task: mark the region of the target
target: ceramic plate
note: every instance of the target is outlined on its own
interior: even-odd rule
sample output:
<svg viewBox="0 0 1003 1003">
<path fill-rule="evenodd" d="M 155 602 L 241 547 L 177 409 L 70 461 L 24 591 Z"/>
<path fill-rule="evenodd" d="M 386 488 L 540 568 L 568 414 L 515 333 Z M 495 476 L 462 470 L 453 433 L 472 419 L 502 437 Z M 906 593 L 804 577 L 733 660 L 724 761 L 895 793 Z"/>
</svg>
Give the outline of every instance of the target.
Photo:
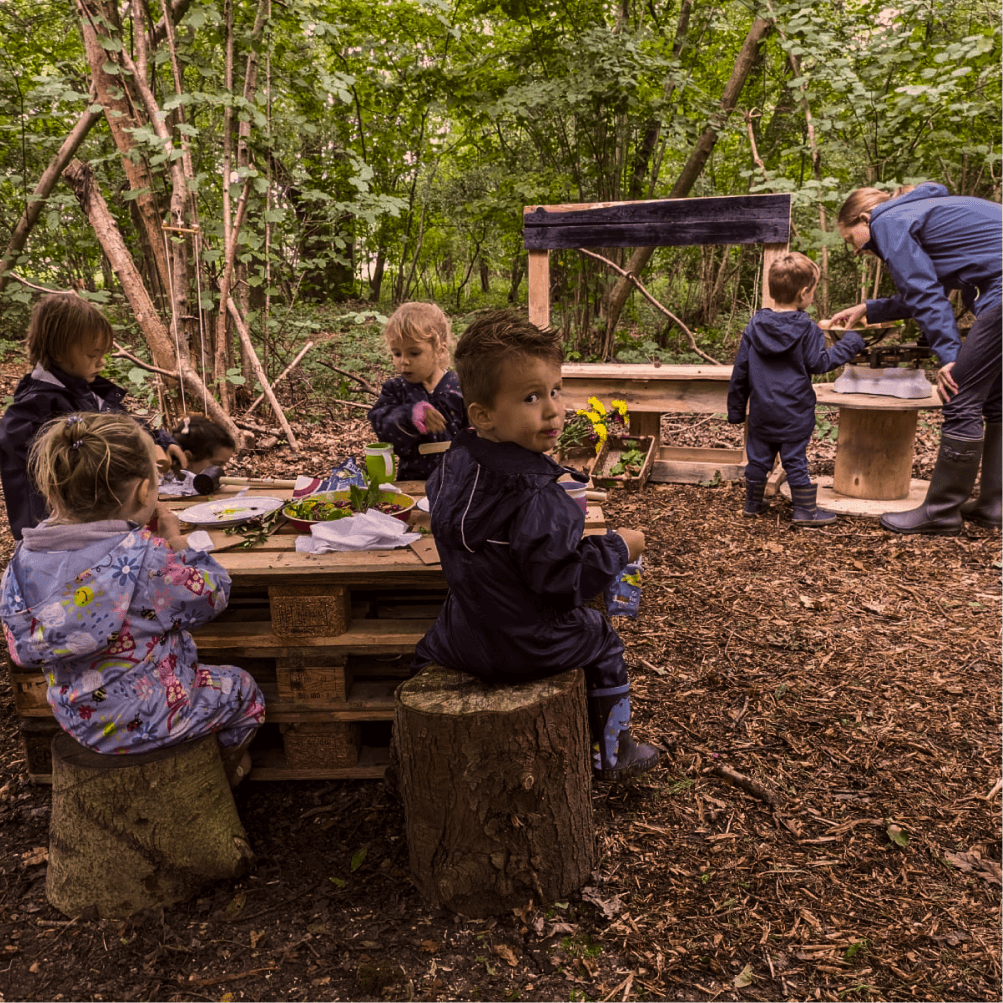
<svg viewBox="0 0 1003 1003">
<path fill-rule="evenodd" d="M 202 503 L 177 512 L 179 519 L 188 524 L 199 526 L 227 527 L 237 525 L 268 514 L 288 504 L 287 500 L 266 496 L 248 496 L 239 498 L 221 499 Z"/>
<path fill-rule="evenodd" d="M 416 504 L 416 508 L 420 511 L 428 513 L 430 511 L 429 502 L 427 497 L 420 497 Z"/>
</svg>

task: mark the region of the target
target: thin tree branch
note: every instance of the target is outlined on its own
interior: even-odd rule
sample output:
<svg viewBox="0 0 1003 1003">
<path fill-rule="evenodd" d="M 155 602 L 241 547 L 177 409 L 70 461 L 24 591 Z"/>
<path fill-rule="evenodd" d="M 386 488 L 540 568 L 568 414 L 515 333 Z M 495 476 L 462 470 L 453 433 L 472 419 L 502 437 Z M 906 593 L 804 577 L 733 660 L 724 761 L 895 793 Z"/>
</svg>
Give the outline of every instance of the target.
<svg viewBox="0 0 1003 1003">
<path fill-rule="evenodd" d="M 636 287 L 641 294 L 654 306 L 677 324 L 685 333 L 692 350 L 702 358 L 715 365 L 724 365 L 717 360 L 700 350 L 696 344 L 694 336 L 682 321 L 664 306 L 651 294 L 647 290 L 637 277 L 608 259 L 584 248 L 576 248 L 578 252 L 594 259 L 604 264 L 618 273 L 625 279 Z"/>
<path fill-rule="evenodd" d="M 113 345 L 116 350 L 113 357 L 120 358 L 124 358 L 130 361 L 135 365 L 143 369 L 166 377 L 175 380 L 180 380 L 179 372 L 166 370 L 146 362 L 132 354 L 117 342 L 113 341 Z"/>
<path fill-rule="evenodd" d="M 372 385 L 362 378 L 352 373 L 339 368 L 323 360 L 317 360 L 320 364 L 359 383 L 365 391 L 379 397 L 379 391 L 375 389 Z"/>
</svg>

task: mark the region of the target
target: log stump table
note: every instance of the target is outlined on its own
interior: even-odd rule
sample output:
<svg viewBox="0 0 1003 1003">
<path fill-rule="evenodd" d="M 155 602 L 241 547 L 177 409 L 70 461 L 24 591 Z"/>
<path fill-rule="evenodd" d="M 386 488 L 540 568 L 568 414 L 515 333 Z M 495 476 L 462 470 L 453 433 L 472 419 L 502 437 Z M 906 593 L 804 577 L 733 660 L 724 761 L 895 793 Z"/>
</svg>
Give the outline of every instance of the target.
<svg viewBox="0 0 1003 1003">
<path fill-rule="evenodd" d="M 834 513 L 876 517 L 887 512 L 906 511 L 921 505 L 925 498 L 929 482 L 911 477 L 919 410 L 943 407 L 936 393 L 924 398 L 911 399 L 880 395 L 836 392 L 828 385 L 815 385 L 817 405 L 839 407 L 838 437 L 833 477 L 818 477 L 818 506 Z M 785 483 L 780 490 L 789 498 L 790 487 Z"/>
<path fill-rule="evenodd" d="M 404 805 L 412 880 L 429 903 L 473 918 L 507 913 L 530 902 L 550 903 L 585 885 L 595 864 L 595 845 L 591 798 L 591 771 L 583 676 L 581 669 L 513 686 L 491 687 L 474 677 L 433 664 L 396 689 L 394 737 L 400 791 Z"/>
<path fill-rule="evenodd" d="M 93 906 L 99 918 L 124 918 L 141 909 L 169 905 L 189 899 L 209 882 L 240 877 L 249 870 L 253 855 L 224 773 L 215 736 L 135 755 L 101 755 L 81 746 L 69 735 L 60 731 L 52 740 L 53 795 L 46 896 L 51 905 L 73 918 Z"/>
</svg>

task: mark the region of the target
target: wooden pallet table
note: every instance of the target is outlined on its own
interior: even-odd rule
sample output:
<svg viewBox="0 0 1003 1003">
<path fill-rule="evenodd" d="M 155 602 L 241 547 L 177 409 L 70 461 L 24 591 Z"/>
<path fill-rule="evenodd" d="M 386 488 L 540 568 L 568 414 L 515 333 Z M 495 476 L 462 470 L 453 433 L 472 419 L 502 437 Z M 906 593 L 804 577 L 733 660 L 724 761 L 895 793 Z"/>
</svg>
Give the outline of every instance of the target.
<svg viewBox="0 0 1003 1003">
<path fill-rule="evenodd" d="M 652 436 L 659 441 L 661 414 L 672 412 L 716 414 L 726 413 L 728 389 L 732 366 L 656 366 L 649 364 L 592 364 L 566 363 L 561 367 L 565 406 L 575 409 L 588 407 L 588 397 L 595 396 L 606 402 L 615 399 L 626 401 L 630 417 L 630 432 L 637 436 Z M 739 480 L 743 475 L 746 458 L 744 448 L 702 448 L 665 446 L 658 443 L 649 480 L 661 483 L 697 483 L 713 478 L 716 472 L 725 480 Z"/>
<path fill-rule="evenodd" d="M 229 605 L 216 620 L 192 632 L 202 658 L 209 664 L 235 664 L 251 673 L 265 694 L 266 720 L 252 744 L 252 780 L 379 778 L 387 767 L 395 688 L 409 676 L 414 647 L 434 622 L 446 594 L 446 582 L 430 535 L 404 549 L 314 554 L 295 551 L 296 533 L 281 530 L 251 549 L 239 549 L 242 537 L 211 529 L 215 558 L 228 570 L 232 580 Z M 44 676 L 9 666 L 29 774 L 36 782 L 49 782 L 49 740 L 58 729 L 46 701 Z M 603 514 L 599 506 L 589 506 L 586 533 L 605 532 Z M 288 498 L 290 491 L 254 488 L 249 493 Z M 169 499 L 169 506 L 180 511 L 200 499 Z M 423 482 L 406 482 L 399 485 L 410 494 L 423 493 Z M 427 525 L 428 515 L 415 511 L 411 523 Z"/>
</svg>

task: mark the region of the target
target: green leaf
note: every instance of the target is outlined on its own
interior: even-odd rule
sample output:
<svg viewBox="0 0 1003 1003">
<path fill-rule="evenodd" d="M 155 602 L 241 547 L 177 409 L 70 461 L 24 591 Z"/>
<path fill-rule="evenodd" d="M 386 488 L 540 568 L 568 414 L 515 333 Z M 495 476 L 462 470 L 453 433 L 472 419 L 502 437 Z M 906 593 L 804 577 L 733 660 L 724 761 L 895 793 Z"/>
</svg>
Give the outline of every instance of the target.
<svg viewBox="0 0 1003 1003">
<path fill-rule="evenodd" d="M 342 888 L 346 887 L 347 883 L 344 879 L 337 877 L 332 876 L 328 879 L 338 887 Z"/>
<path fill-rule="evenodd" d="M 351 861 L 351 871 L 355 871 L 359 868 L 366 858 L 368 851 L 368 847 L 363 847 L 356 852 Z"/>
<path fill-rule="evenodd" d="M 886 833 L 891 842 L 900 848 L 906 848 L 909 843 L 909 836 L 901 827 L 893 823 L 889 823 L 886 829 Z"/>
</svg>

